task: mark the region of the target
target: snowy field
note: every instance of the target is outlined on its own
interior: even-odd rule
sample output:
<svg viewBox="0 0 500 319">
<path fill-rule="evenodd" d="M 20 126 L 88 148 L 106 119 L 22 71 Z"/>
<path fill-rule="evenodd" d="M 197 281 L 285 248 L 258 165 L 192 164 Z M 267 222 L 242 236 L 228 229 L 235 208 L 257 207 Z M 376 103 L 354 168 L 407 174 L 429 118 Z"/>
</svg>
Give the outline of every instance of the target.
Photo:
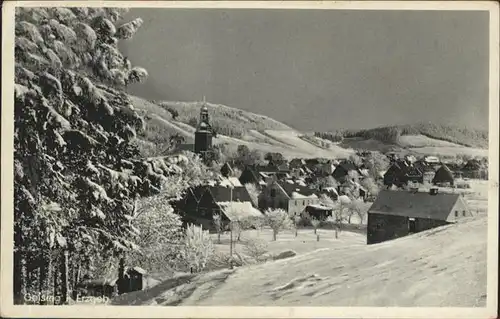
<svg viewBox="0 0 500 319">
<path fill-rule="evenodd" d="M 296 257 L 228 270 L 223 270 L 197 275 L 186 275 L 168 280 L 149 290 L 123 295 L 114 300 L 113 304 L 205 306 L 415 306 L 444 306 L 465 307 L 484 306 L 486 299 L 486 218 L 481 217 L 376 245 L 363 245 L 359 237 L 341 234 L 337 245 L 334 240 L 325 241 L 329 246 L 314 251 L 301 253 Z"/>
<path fill-rule="evenodd" d="M 317 242 L 317 236 L 312 228 L 308 229 L 299 229 L 295 238 L 295 231 L 288 230 L 279 233 L 276 241 L 272 241 L 272 230 L 268 229 L 256 230 L 247 230 L 243 232 L 240 238 L 240 242 L 236 242 L 235 251 L 239 253 L 245 254 L 245 250 L 244 245 L 245 241 L 255 239 L 267 242 L 267 249 L 270 254 L 277 254 L 286 250 L 294 250 L 297 254 L 301 254 L 319 249 L 343 246 L 362 245 L 366 245 L 366 234 L 359 232 L 344 231 L 339 233 L 338 238 L 335 238 L 335 231 L 328 229 L 318 229 L 317 233 L 321 239 Z M 221 236 L 221 243 L 217 244 L 217 234 L 212 234 L 213 241 L 218 252 L 225 253 L 229 253 L 229 247 L 230 237 L 228 233 Z"/>
<path fill-rule="evenodd" d="M 252 238 L 259 238 L 266 241 L 269 253 L 276 254 L 286 250 L 294 250 L 298 255 L 287 259 L 194 275 L 184 275 L 167 280 L 149 290 L 123 295 L 114 300 L 113 304 L 205 306 L 383 306 L 434 307 L 484 307 L 486 302 L 486 268 L 487 220 L 486 213 L 488 183 L 484 181 L 470 180 L 473 189 L 455 191 L 467 192 L 464 197 L 470 206 L 485 209 L 482 213 L 461 222 L 375 245 L 366 245 L 366 234 L 344 231 L 336 239 L 333 230 L 319 229 L 320 241 L 317 241 L 313 229 L 300 229 L 296 238 L 293 230 L 279 233 L 276 241 L 272 241 L 272 233 L 269 229 L 245 231 L 241 237 L 241 242 L 236 244 L 235 252 L 244 252 L 242 242 Z M 220 244 L 216 244 L 217 252 L 229 252 L 229 236 L 223 235 Z M 214 243 L 218 239 L 214 233 Z"/>
</svg>

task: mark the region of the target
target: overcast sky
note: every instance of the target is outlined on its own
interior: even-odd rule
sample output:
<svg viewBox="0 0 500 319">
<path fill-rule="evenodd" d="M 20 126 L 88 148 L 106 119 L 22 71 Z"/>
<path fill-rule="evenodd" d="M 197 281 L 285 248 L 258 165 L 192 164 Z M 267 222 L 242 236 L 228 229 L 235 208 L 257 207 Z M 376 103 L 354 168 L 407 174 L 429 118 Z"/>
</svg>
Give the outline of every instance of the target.
<svg viewBox="0 0 500 319">
<path fill-rule="evenodd" d="M 463 124 L 475 127 L 488 127 L 488 12 L 298 10 L 170 9 L 149 8 L 145 9 L 131 9 L 126 18 L 143 17 L 144 24 L 133 39 L 122 45 L 122 49 L 134 64 L 145 67 L 151 75 L 146 83 L 131 88 L 131 92 L 148 99 L 180 100 L 184 101 L 201 100 L 205 95 L 209 102 L 218 103 L 270 116 L 301 130 L 327 130 L 339 128 L 368 128 L 390 124 L 403 124 L 426 121 Z"/>
</svg>

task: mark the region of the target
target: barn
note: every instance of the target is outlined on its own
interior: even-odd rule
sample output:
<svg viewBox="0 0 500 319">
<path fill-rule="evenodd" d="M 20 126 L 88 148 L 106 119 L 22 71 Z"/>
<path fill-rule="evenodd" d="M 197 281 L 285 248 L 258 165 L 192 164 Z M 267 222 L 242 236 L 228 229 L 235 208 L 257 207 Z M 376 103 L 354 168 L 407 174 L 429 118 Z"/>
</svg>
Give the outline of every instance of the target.
<svg viewBox="0 0 500 319">
<path fill-rule="evenodd" d="M 367 244 L 374 244 L 406 236 L 410 234 L 415 233 L 452 223 L 462 218 L 473 217 L 466 203 L 461 195 L 457 194 L 440 193 L 435 187 L 428 192 L 421 192 L 415 189 L 408 191 L 400 191 L 382 190 L 368 212 L 367 235 Z"/>
</svg>

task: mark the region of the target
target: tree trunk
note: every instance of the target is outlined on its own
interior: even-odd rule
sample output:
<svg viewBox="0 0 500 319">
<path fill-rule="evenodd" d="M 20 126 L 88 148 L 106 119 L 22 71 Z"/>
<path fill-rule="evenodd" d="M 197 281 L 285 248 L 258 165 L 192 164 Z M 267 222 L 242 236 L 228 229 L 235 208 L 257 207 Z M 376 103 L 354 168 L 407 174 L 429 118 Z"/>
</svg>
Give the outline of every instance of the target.
<svg viewBox="0 0 500 319">
<path fill-rule="evenodd" d="M 314 234 L 317 234 L 317 228 L 314 228 Z"/>
<path fill-rule="evenodd" d="M 299 236 L 298 235 L 298 231 L 296 227 L 295 232 L 295 237 Z"/>
<path fill-rule="evenodd" d="M 48 288 L 48 262 L 47 258 L 42 257 L 40 259 L 39 274 L 38 279 L 39 277 L 39 295 L 42 296 L 47 294 Z M 46 299 L 44 298 L 40 298 L 40 305 L 46 305 Z"/>
<path fill-rule="evenodd" d="M 122 256 L 119 261 L 118 276 L 118 294 L 121 295 L 121 294 L 126 293 L 125 272 L 125 256 Z"/>
<path fill-rule="evenodd" d="M 276 241 L 277 239 L 277 232 L 273 230 L 273 241 Z"/>
<path fill-rule="evenodd" d="M 335 238 L 338 239 L 338 228 L 335 228 Z"/>
<path fill-rule="evenodd" d="M 14 251 L 14 271 L 13 282 L 14 304 L 24 304 L 24 298 L 26 293 L 25 284 L 26 278 L 23 270 L 24 264 L 24 259 L 20 251 Z"/>
<path fill-rule="evenodd" d="M 54 305 L 59 305 L 60 303 L 60 275 L 60 265 L 57 264 L 61 261 L 60 256 L 56 256 L 53 263 L 54 264 L 53 271 L 53 289 Z"/>
<path fill-rule="evenodd" d="M 222 232 L 218 231 L 218 244 L 221 244 L 221 233 Z"/>
<path fill-rule="evenodd" d="M 232 261 L 233 249 L 233 236 L 232 227 L 230 230 L 230 255 Z"/>
<path fill-rule="evenodd" d="M 61 304 L 66 305 L 68 302 L 69 280 L 68 271 L 68 267 L 69 261 L 68 263 L 69 254 L 67 250 L 64 250 L 62 254 L 62 259 L 60 263 L 61 283 Z"/>
<path fill-rule="evenodd" d="M 320 236 L 321 235 L 317 234 L 317 239 L 318 243 L 320 239 Z"/>
<path fill-rule="evenodd" d="M 351 219 L 352 215 L 348 215 L 348 224 L 351 224 Z"/>
</svg>

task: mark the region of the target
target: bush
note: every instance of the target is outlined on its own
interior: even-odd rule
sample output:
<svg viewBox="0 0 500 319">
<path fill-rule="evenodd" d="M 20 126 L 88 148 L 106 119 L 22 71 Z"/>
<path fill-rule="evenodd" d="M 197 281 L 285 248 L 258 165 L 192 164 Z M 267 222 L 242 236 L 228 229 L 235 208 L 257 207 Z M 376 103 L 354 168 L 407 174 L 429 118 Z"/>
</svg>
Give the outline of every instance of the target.
<svg viewBox="0 0 500 319">
<path fill-rule="evenodd" d="M 200 227 L 191 224 L 187 226 L 185 232 L 184 245 L 182 253 L 182 257 L 189 269 L 193 272 L 199 272 L 206 268 L 208 262 L 213 256 L 215 252 L 213 244 L 208 231 L 204 230 Z"/>
<path fill-rule="evenodd" d="M 257 262 L 259 262 L 263 261 L 263 259 L 264 255 L 268 252 L 267 248 L 268 248 L 267 242 L 263 240 L 259 239 L 247 239 L 244 244 L 244 250 L 245 254 L 251 257 Z"/>
</svg>

